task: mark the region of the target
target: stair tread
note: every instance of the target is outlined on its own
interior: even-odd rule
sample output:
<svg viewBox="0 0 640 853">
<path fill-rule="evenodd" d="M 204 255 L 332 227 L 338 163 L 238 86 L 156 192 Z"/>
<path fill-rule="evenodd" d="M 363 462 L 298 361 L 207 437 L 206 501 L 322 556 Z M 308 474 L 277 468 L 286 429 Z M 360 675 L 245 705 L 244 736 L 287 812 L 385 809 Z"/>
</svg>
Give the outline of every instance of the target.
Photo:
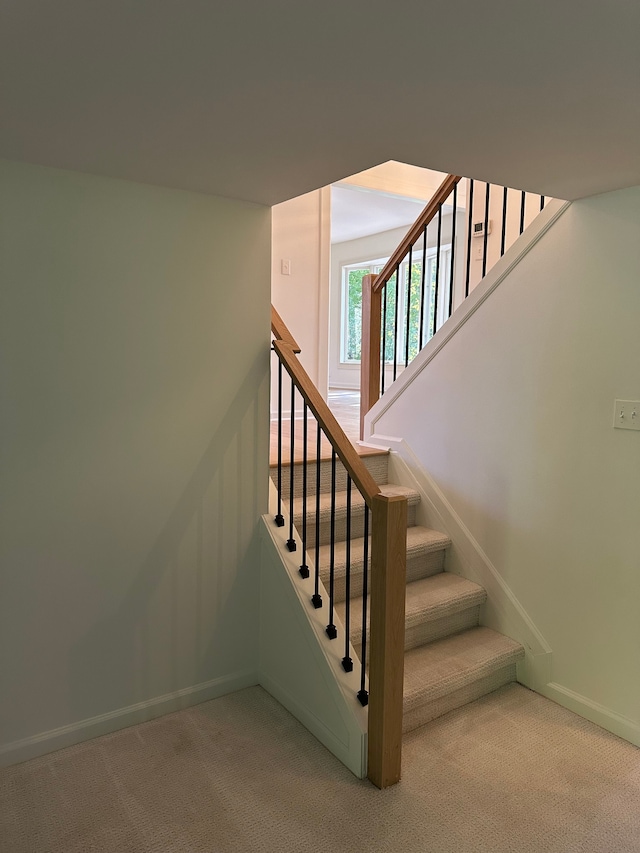
<svg viewBox="0 0 640 853">
<path fill-rule="evenodd" d="M 406 496 L 409 501 L 418 503 L 420 500 L 420 495 L 416 490 L 397 484 L 387 483 L 379 487 L 382 494 L 388 496 L 393 496 L 402 495 Z"/>
<path fill-rule="evenodd" d="M 476 627 L 463 632 L 410 650 L 405 653 L 404 694 L 404 707 L 406 711 L 460 689 L 494 671 L 510 665 L 524 657 L 524 649 L 519 643 L 486 627 Z"/>
<path fill-rule="evenodd" d="M 414 581 L 407 585 L 407 591 L 405 617 L 405 626 L 409 627 L 427 619 L 437 619 L 466 608 L 478 606 L 486 601 L 486 591 L 480 585 L 454 574 L 443 572 L 437 575 Z"/>
<path fill-rule="evenodd" d="M 465 609 L 479 606 L 487 599 L 486 591 L 479 585 L 453 574 L 442 572 L 436 575 L 408 583 L 406 591 L 405 628 L 409 628 L 427 621 L 441 619 Z M 354 641 L 359 641 L 361 633 L 361 597 L 352 598 L 351 610 L 353 625 L 352 632 Z M 346 602 L 339 602 L 335 607 L 340 618 L 344 623 L 346 606 Z"/>
<path fill-rule="evenodd" d="M 407 557 L 422 553 L 428 553 L 446 548 L 450 545 L 451 538 L 437 531 L 417 525 L 407 528 Z M 346 542 L 342 540 L 335 543 L 334 550 L 334 571 L 336 575 L 343 576 L 346 571 Z M 351 541 L 351 557 L 352 567 L 362 561 L 364 549 L 364 537 L 360 537 Z M 320 546 L 320 565 L 324 567 L 328 566 L 331 547 L 329 543 Z"/>
</svg>

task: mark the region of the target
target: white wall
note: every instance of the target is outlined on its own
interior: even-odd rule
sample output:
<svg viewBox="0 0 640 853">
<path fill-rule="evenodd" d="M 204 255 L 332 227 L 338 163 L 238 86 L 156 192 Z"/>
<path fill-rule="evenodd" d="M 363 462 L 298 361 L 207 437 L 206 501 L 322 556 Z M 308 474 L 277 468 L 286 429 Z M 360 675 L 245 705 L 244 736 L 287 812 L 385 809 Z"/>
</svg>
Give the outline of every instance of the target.
<svg viewBox="0 0 640 853">
<path fill-rule="evenodd" d="M 502 234 L 504 187 L 489 184 L 489 214 L 490 230 L 487 237 L 487 258 L 486 271 L 490 271 L 500 257 Z M 507 207 L 505 231 L 505 253 L 520 235 L 520 222 L 522 191 L 509 188 L 507 192 Z M 473 290 L 482 279 L 482 255 L 478 258 L 478 249 L 485 246 L 483 237 L 471 237 L 471 260 L 469 266 L 469 290 Z M 473 204 L 473 223 L 484 222 L 486 206 L 486 183 L 482 181 L 474 181 Z M 527 229 L 540 212 L 540 194 L 525 193 L 525 205 L 524 228 Z M 464 185 L 465 198 L 469 196 L 469 179 L 460 182 Z M 551 201 L 549 196 L 545 200 L 545 205 Z M 466 280 L 466 262 L 465 264 L 465 282 Z M 465 222 L 465 236 L 467 226 Z"/>
<path fill-rule="evenodd" d="M 206 196 L 0 161 L 1 286 L 0 337 L 1 564 L 0 619 L 0 758 L 17 760 L 256 681 L 259 563 L 256 525 L 267 504 L 269 325 L 270 212 L 267 208 Z"/>
<path fill-rule="evenodd" d="M 300 361 L 318 389 L 326 397 L 328 378 L 328 330 L 330 226 L 330 188 L 326 187 L 272 207 L 272 264 L 271 297 L 273 304 L 301 348 Z M 284 258 L 291 262 L 291 275 L 282 275 L 280 263 Z M 272 413 L 277 410 L 274 381 L 272 385 Z M 291 408 L 286 397 L 284 409 Z M 274 355 L 273 364 L 277 363 Z"/>
<path fill-rule="evenodd" d="M 369 420 L 375 436 L 402 436 L 455 513 L 552 648 L 552 671 L 545 692 L 554 698 L 640 744 L 640 681 L 638 677 L 640 576 L 640 433 L 612 429 L 614 398 L 640 399 L 640 242 L 640 187 L 574 202 L 526 256 L 441 350 L 424 351 L 400 394 L 379 401 Z"/>
</svg>

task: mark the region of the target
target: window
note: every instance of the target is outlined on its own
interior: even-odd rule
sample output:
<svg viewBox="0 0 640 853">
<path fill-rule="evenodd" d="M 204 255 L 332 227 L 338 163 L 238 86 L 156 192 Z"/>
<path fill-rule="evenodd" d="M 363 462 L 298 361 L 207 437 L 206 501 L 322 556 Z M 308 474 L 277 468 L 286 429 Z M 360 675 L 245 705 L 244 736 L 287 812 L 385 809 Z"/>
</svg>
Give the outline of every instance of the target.
<svg viewBox="0 0 640 853">
<path fill-rule="evenodd" d="M 410 272 L 407 258 L 399 268 L 400 287 L 396 288 L 396 276 L 392 276 L 386 288 L 386 297 L 383 301 L 385 363 L 394 363 L 394 340 L 396 344 L 395 363 L 411 362 L 434 333 L 434 318 L 438 329 L 446 319 L 449 298 L 451 246 L 441 246 L 439 271 L 435 249 L 428 249 L 425 256 L 424 303 L 421 311 L 422 270 L 423 258 L 421 250 L 416 253 L 418 257 L 412 261 Z M 359 363 L 361 356 L 362 281 L 365 275 L 379 273 L 388 259 L 378 259 L 355 264 L 350 264 L 342 266 L 341 357 L 341 363 Z M 436 273 L 439 277 L 441 291 L 438 297 L 438 317 L 435 318 L 436 304 Z"/>
<path fill-rule="evenodd" d="M 360 363 L 361 354 L 362 287 L 362 280 L 365 275 L 380 273 L 387 259 L 380 259 L 375 261 L 368 261 L 361 264 L 346 265 L 342 268 L 341 353 L 341 363 Z"/>
</svg>

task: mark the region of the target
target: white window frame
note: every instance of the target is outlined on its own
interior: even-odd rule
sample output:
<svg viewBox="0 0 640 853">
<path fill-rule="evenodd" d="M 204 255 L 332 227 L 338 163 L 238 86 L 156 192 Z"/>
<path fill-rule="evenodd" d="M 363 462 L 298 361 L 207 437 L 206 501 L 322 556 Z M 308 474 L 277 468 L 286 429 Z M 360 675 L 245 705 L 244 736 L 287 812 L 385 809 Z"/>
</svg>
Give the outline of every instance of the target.
<svg viewBox="0 0 640 853">
<path fill-rule="evenodd" d="M 360 364 L 360 359 L 349 359 L 345 356 L 348 350 L 348 321 L 349 317 L 348 282 L 348 277 L 350 272 L 356 270 L 367 270 L 369 274 L 374 274 L 381 271 L 389 258 L 379 258 L 372 260 L 367 259 L 361 262 L 352 262 L 346 263 L 341 266 L 341 289 L 340 312 L 340 364 L 347 365 Z"/>
</svg>

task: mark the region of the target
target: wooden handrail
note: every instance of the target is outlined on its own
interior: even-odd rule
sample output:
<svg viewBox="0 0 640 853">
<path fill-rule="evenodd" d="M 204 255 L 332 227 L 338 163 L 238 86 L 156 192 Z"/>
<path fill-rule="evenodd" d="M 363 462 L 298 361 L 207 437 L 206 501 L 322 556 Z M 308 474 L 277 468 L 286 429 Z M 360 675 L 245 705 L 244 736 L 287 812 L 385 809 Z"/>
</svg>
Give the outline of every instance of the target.
<svg viewBox="0 0 640 853">
<path fill-rule="evenodd" d="M 362 283 L 362 332 L 360 388 L 361 392 L 360 409 L 360 439 L 364 439 L 364 417 L 380 397 L 381 356 L 381 311 L 382 290 L 423 232 L 425 228 L 434 218 L 462 177 L 454 175 L 448 175 L 425 207 L 380 273 L 376 276 L 364 276 Z"/>
<path fill-rule="evenodd" d="M 425 226 L 437 215 L 440 205 L 444 203 L 453 190 L 454 186 L 461 180 L 461 176 L 448 175 L 412 226 L 387 263 L 377 276 L 373 285 L 374 291 L 381 290 L 384 285 L 394 273 L 397 267 L 407 255 L 410 247 L 416 242 L 421 235 Z"/>
<path fill-rule="evenodd" d="M 275 339 L 285 342 L 292 348 L 294 353 L 300 353 L 301 349 L 291 334 L 288 328 L 272 304 L 271 307 L 271 330 Z"/>
<path fill-rule="evenodd" d="M 292 346 L 283 339 L 276 339 L 272 344 L 282 363 L 328 438 L 341 461 L 367 503 L 371 507 L 374 499 L 380 492 L 380 488 L 360 458 L 351 442 L 347 437 L 298 359 Z"/>
</svg>

